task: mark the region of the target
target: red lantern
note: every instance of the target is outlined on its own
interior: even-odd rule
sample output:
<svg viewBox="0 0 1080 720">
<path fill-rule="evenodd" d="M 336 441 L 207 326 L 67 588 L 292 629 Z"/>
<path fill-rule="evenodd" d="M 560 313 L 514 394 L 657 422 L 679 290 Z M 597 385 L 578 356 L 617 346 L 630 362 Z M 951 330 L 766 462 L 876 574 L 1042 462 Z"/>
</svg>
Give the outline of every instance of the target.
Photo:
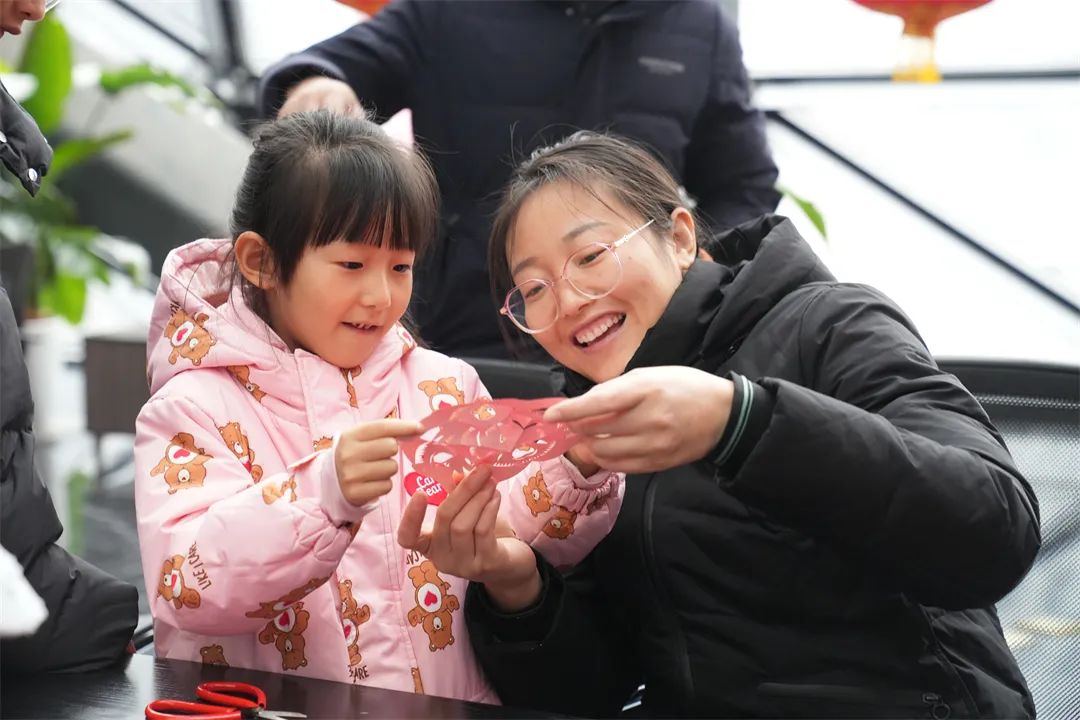
<svg viewBox="0 0 1080 720">
<path fill-rule="evenodd" d="M 991 0 L 853 0 L 858 4 L 873 10 L 901 17 L 904 21 L 900 58 L 893 74 L 894 80 L 906 81 L 935 82 L 940 80 L 941 76 L 934 60 L 934 35 L 937 25 L 947 18 L 969 11 L 986 4 Z"/>
<path fill-rule="evenodd" d="M 369 16 L 373 16 L 387 4 L 390 0 L 336 0 L 340 3 L 356 9 L 364 13 Z"/>
</svg>

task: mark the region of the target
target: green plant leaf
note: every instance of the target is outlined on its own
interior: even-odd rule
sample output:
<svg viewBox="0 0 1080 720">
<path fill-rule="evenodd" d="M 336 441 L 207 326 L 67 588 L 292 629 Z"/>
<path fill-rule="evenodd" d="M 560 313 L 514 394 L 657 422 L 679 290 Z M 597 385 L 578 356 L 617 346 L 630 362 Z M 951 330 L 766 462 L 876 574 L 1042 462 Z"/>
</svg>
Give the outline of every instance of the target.
<svg viewBox="0 0 1080 720">
<path fill-rule="evenodd" d="M 100 258 L 95 255 L 91 255 L 90 258 L 92 271 L 92 275 L 98 280 L 105 285 L 109 285 L 111 282 L 109 274 L 109 267 Z"/>
<path fill-rule="evenodd" d="M 18 192 L 10 196 L 0 196 L 0 212 L 7 214 L 17 214 L 29 218 L 36 224 L 52 225 L 57 224 L 73 224 L 76 219 L 76 213 L 74 205 L 51 185 L 43 184 L 36 198 L 32 198 L 19 187 Z"/>
<path fill-rule="evenodd" d="M 72 55 L 70 39 L 66 30 L 56 15 L 51 12 L 35 25 L 27 41 L 19 71 L 35 76 L 38 82 L 35 93 L 22 105 L 33 116 L 42 132 L 48 134 L 58 126 L 62 118 L 66 100 L 72 86 Z"/>
<path fill-rule="evenodd" d="M 54 183 L 69 169 L 99 154 L 111 146 L 130 139 L 133 135 L 132 130 L 120 130 L 101 137 L 75 139 L 66 141 L 55 147 L 53 160 L 49 171 L 45 178 L 49 181 Z"/>
<path fill-rule="evenodd" d="M 115 70 L 103 71 L 100 77 L 100 86 L 108 95 L 115 95 L 129 88 L 146 84 L 151 84 L 166 87 L 175 87 L 188 97 L 197 98 L 200 94 L 193 85 L 182 78 L 164 70 L 158 69 L 146 63 L 142 63 Z"/>
<path fill-rule="evenodd" d="M 49 226 L 45 229 L 49 236 L 51 241 L 75 247 L 81 250 L 89 250 L 92 244 L 101 234 L 100 230 L 87 226 L 69 224 Z"/>
<path fill-rule="evenodd" d="M 35 272 L 35 283 L 38 307 L 43 311 L 64 317 L 74 324 L 81 321 L 89 279 L 97 278 L 107 285 L 110 281 L 107 266 L 93 251 L 93 243 L 101 234 L 95 228 L 76 225 L 53 225 L 43 224 L 38 226 L 38 240 L 36 253 L 37 265 Z"/>
<path fill-rule="evenodd" d="M 40 287 L 38 294 L 38 301 L 39 309 L 56 314 L 74 325 L 78 324 L 84 316 L 87 293 L 87 281 L 85 277 L 58 270 L 49 280 Z"/>
<path fill-rule="evenodd" d="M 826 231 L 826 224 L 823 216 L 813 203 L 797 194 L 785 187 L 778 185 L 775 187 L 781 194 L 789 198 L 796 203 L 815 227 L 824 239 L 828 239 Z"/>
<path fill-rule="evenodd" d="M 47 230 L 57 256 L 57 264 L 64 271 L 87 279 L 96 278 L 106 285 L 110 285 L 109 267 L 95 250 L 95 243 L 101 235 L 100 231 L 93 227 L 68 225 L 51 227 Z"/>
</svg>

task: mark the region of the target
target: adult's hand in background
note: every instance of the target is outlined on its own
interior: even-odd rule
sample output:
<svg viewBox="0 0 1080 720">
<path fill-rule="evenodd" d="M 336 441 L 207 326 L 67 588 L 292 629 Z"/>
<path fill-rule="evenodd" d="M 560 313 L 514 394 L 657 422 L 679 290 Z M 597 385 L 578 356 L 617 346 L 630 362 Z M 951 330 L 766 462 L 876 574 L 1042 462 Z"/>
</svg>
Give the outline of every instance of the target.
<svg viewBox="0 0 1080 720">
<path fill-rule="evenodd" d="M 348 84 L 339 80 L 322 76 L 316 76 L 299 82 L 289 90 L 277 117 L 283 117 L 294 113 L 324 109 L 343 114 L 363 117 L 367 116 L 358 97 Z"/>
</svg>

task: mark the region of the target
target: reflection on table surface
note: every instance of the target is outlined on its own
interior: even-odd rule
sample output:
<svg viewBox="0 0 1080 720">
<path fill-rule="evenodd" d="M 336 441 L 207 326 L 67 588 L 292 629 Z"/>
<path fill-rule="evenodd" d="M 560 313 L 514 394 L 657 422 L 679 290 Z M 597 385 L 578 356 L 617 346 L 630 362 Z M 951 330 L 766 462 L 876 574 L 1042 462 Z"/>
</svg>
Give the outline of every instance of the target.
<svg viewBox="0 0 1080 720">
<path fill-rule="evenodd" d="M 229 680 L 250 683 L 264 689 L 270 709 L 305 713 L 310 718 L 465 718 L 544 718 L 552 715 L 315 679 L 236 668 L 228 668 L 136 655 L 117 667 L 93 673 L 38 675 L 31 677 L 4 677 L 0 693 L 0 706 L 4 718 L 67 718 L 85 720 L 143 717 L 144 708 L 150 701 L 160 698 L 194 700 L 195 687 L 206 680 Z"/>
</svg>

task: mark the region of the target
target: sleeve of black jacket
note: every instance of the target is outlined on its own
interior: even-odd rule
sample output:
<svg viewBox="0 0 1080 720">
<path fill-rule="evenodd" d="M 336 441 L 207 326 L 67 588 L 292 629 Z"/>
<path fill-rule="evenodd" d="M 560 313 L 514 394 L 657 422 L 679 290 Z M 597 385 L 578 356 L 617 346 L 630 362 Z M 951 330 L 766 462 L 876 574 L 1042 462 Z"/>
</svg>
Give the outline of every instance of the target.
<svg viewBox="0 0 1080 720">
<path fill-rule="evenodd" d="M 341 80 L 350 85 L 367 111 L 383 121 L 411 104 L 412 78 L 423 57 L 425 32 L 433 14 L 441 11 L 441 4 L 425 0 L 399 0 L 389 4 L 370 19 L 282 61 L 265 72 L 260 82 L 259 103 L 261 113 L 266 117 L 274 116 L 282 104 L 289 89 L 300 81 L 309 77 L 321 75 Z"/>
<path fill-rule="evenodd" d="M 716 40 L 713 49 L 713 63 L 707 100 L 696 119 L 685 155 L 685 183 L 687 191 L 698 200 L 698 209 L 718 232 L 776 210 L 780 197 L 775 187 L 778 172 L 767 145 L 764 115 L 753 106 L 749 79 L 743 61 L 737 26 L 715 5 Z"/>
<path fill-rule="evenodd" d="M 855 559 L 888 590 L 902 592 L 918 603 L 950 609 L 981 607 L 994 603 L 1020 582 L 1033 561 L 1041 542 L 1037 500 L 980 405 L 954 377 L 939 370 L 908 319 L 884 295 L 865 287 L 836 285 L 823 290 L 808 304 L 798 339 L 804 371 L 812 377 L 815 390 L 768 377 L 758 381 L 773 394 L 774 406 L 769 425 L 728 485 L 732 492 L 777 518 Z"/>
<path fill-rule="evenodd" d="M 619 630 L 603 625 L 610 613 L 596 611 L 588 559 L 569 577 L 564 577 L 537 554 L 544 589 L 538 603 L 520 614 L 504 615 L 493 608 L 480 584 L 471 583 L 466 594 L 465 616 L 474 650 L 483 669 L 505 705 L 587 717 L 615 717 L 636 688 L 636 682 L 625 662 L 630 655 L 618 647 Z"/>
<path fill-rule="evenodd" d="M 31 116 L 12 97 L 0 82 L 0 160 L 19 181 L 31 196 L 35 196 L 40 188 L 42 179 L 47 173 L 53 157 L 53 151 Z"/>
<path fill-rule="evenodd" d="M 63 531 L 48 492 L 34 468 L 34 440 L 31 428 L 33 408 L 18 332 L 7 295 L 0 290 L 0 412 L 3 422 L 0 438 L 0 543 L 19 560 L 30 585 L 44 599 L 49 617 L 33 636 L 4 639 L 0 648 L 0 667 L 4 672 L 81 671 L 104 667 L 124 655 L 138 618 L 138 598 L 136 589 L 71 555 L 54 543 Z"/>
</svg>

